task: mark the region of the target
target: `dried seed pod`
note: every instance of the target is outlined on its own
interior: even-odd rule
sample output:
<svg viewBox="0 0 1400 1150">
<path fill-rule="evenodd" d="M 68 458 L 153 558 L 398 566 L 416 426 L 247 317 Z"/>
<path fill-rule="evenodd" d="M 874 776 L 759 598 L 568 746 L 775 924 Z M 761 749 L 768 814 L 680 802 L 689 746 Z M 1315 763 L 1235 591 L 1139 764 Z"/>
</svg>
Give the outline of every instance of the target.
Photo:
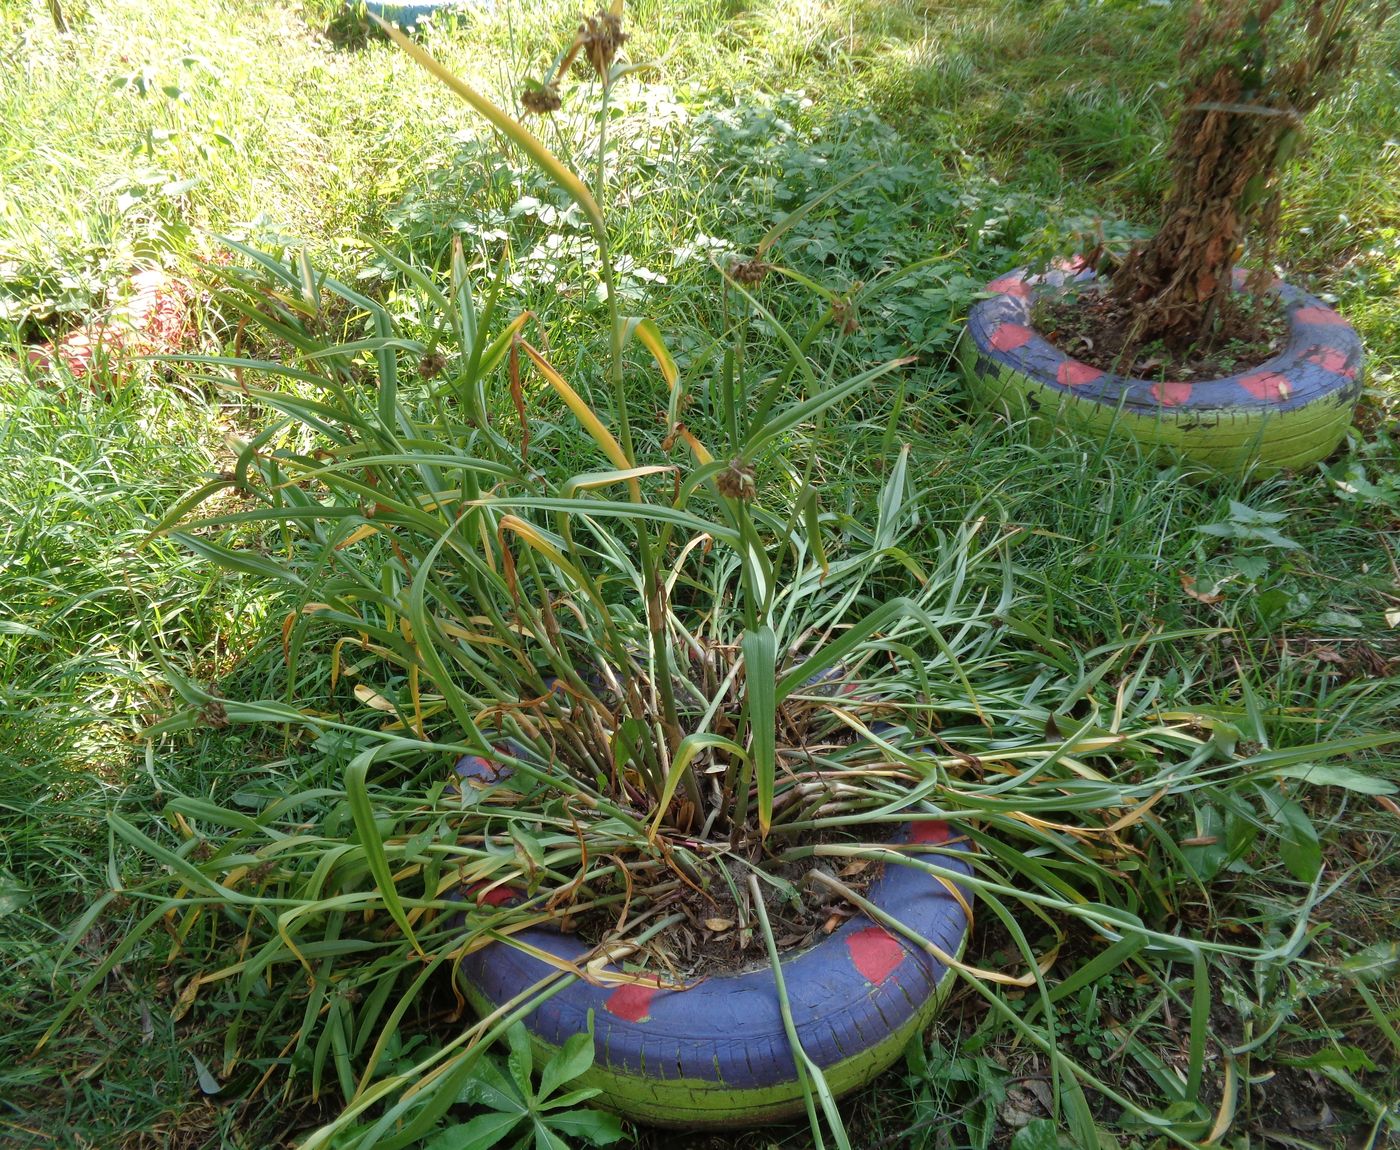
<svg viewBox="0 0 1400 1150">
<path fill-rule="evenodd" d="M 446 357 L 439 351 L 430 351 L 421 358 L 418 368 L 420 377 L 425 380 L 431 380 L 442 374 L 446 367 L 447 363 Z"/>
<path fill-rule="evenodd" d="M 577 40 L 598 75 L 606 80 L 611 66 L 621 45 L 629 38 L 629 34 L 623 31 L 620 16 L 600 9 L 595 15 L 587 18 L 579 27 Z"/>
<path fill-rule="evenodd" d="M 557 81 L 535 87 L 528 88 L 520 95 L 521 103 L 527 112 L 538 115 L 551 114 L 561 108 L 562 100 L 557 87 Z"/>
<path fill-rule="evenodd" d="M 228 727 L 230 724 L 225 707 L 217 701 L 212 700 L 200 710 L 200 717 L 204 724 L 213 729 L 222 729 Z"/>
<path fill-rule="evenodd" d="M 730 461 L 729 466 L 715 477 L 716 486 L 720 494 L 727 498 L 751 501 L 756 494 L 755 467 L 736 457 Z"/>
<path fill-rule="evenodd" d="M 771 266 L 756 256 L 755 258 L 736 262 L 730 265 L 729 274 L 737 283 L 753 286 L 761 283 L 771 269 Z"/>
<path fill-rule="evenodd" d="M 842 334 L 850 335 L 860 330 L 860 325 L 855 304 L 850 299 L 836 300 L 832 305 L 832 317 Z"/>
</svg>

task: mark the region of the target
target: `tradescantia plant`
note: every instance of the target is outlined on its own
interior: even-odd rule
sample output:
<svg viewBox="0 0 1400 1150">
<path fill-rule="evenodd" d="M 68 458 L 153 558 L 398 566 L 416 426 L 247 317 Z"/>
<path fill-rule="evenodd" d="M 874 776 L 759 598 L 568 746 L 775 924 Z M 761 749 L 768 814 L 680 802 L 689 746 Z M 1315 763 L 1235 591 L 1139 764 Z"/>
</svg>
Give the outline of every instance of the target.
<svg viewBox="0 0 1400 1150">
<path fill-rule="evenodd" d="M 1307 815 L 1277 789 L 1277 777 L 1350 745 L 1262 750 L 1244 758 L 1224 718 L 1169 710 L 1148 666 L 1158 634 L 1075 653 L 1030 620 L 993 501 L 942 533 L 898 432 L 903 361 L 841 374 L 817 353 L 843 321 L 825 296 L 803 332 L 785 327 L 737 277 L 723 278 L 723 336 L 700 370 L 679 371 L 654 320 L 624 314 L 614 287 L 601 172 L 591 190 L 519 123 L 395 35 L 567 192 L 594 227 L 608 320 L 602 369 L 565 374 L 533 315 L 502 313 L 503 269 L 479 286 L 460 247 L 443 277 L 379 250 L 414 299 L 411 322 L 296 256 L 232 245 L 244 263 L 217 267 L 217 298 L 265 353 L 196 360 L 209 382 L 279 416 L 241 447 L 230 470 L 192 490 L 158 526 L 222 569 L 257 580 L 282 597 L 286 695 L 257 701 L 218 698 L 171 670 L 186 707 L 152 736 L 213 722 L 281 725 L 337 771 L 272 762 L 227 805 L 176 795 L 165 806 L 166 835 L 114 813 L 114 834 L 162 864 L 162 872 L 122 892 L 146 912 L 58 1016 L 55 1031 L 131 950 L 162 930 L 185 965 L 177 1010 L 214 1009 L 228 1019 L 221 1080 L 340 1097 L 341 1112 L 305 1146 L 410 1147 L 435 1134 L 451 1106 L 481 1098 L 483 1051 L 543 998 L 620 952 L 673 974 L 685 939 L 727 932 L 684 904 L 687 891 L 747 908 L 735 868 L 804 898 L 777 870 L 780 865 L 912 865 L 972 888 L 1020 957 L 1009 972 L 953 963 L 991 1013 L 1047 1056 L 1066 1121 L 1084 1145 L 1096 1138 L 1086 1085 L 1182 1145 L 1213 1121 L 1196 1100 L 1206 1067 L 1211 961 L 1223 956 L 1282 966 L 1307 942 L 1302 929 L 1258 947 L 1185 938 L 1162 920 L 1178 885 L 1209 881 L 1161 812 L 1226 811 L 1240 853 L 1262 834 L 1298 837 Z M 1184 1082 L 1160 1063 L 1163 1118 L 1069 1058 L 1055 1043 L 1056 1003 L 1105 972 L 1152 955 L 1190 971 L 1189 988 L 1169 987 L 1193 1020 Z M 545 922 L 593 922 L 598 957 L 409 1057 L 402 1038 L 464 954 Z M 862 401 L 883 414 L 861 432 L 891 447 L 867 502 L 853 498 L 850 478 L 822 483 L 817 456 L 839 442 L 825 420 L 865 421 Z M 971 878 L 888 849 L 882 839 L 909 817 L 955 818 L 977 848 Z M 451 780 L 461 755 L 485 756 L 513 770 L 512 786 L 478 790 Z M 1095 941 L 1091 955 L 1055 987 L 1045 979 L 1070 928 Z M 313 705 L 298 694 L 315 686 L 348 696 L 360 707 Z M 746 931 L 762 962 L 768 913 L 760 904 Z M 860 898 L 824 871 L 815 897 Z M 603 105 L 620 66 L 598 53 Z M 995 992 L 1000 983 L 1033 1003 L 1018 1015 Z"/>
</svg>

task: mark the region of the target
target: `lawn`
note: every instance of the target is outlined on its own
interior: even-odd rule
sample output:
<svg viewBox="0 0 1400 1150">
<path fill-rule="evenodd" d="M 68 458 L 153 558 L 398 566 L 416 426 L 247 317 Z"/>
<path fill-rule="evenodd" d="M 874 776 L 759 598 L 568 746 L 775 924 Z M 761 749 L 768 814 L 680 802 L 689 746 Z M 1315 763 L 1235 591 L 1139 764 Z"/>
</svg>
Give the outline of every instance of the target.
<svg viewBox="0 0 1400 1150">
<path fill-rule="evenodd" d="M 984 792 L 975 768 L 1012 744 L 969 724 L 967 696 L 930 718 L 966 769 L 947 799 L 1016 846 L 983 848 L 1000 873 L 1058 891 L 1045 906 L 1008 897 L 979 916 L 967 963 L 1009 977 L 1041 965 L 1029 987 L 969 973 L 901 1063 L 841 1106 L 853 1147 L 1379 1147 L 1400 1134 L 1399 808 L 1400 555 L 1400 20 L 1367 40 L 1354 78 L 1318 112 L 1286 190 L 1281 266 L 1352 319 L 1368 345 L 1367 390 L 1344 447 L 1307 473 L 1235 480 L 969 411 L 953 354 L 963 318 L 987 282 L 1014 266 L 1144 234 L 1162 194 L 1182 2 L 1010 0 L 938 5 L 909 0 L 645 0 L 627 8 L 629 75 L 611 91 L 600 174 L 596 85 L 577 80 L 559 114 L 530 121 L 555 155 L 593 180 L 607 209 L 618 303 L 653 322 L 688 390 L 678 412 L 640 339 L 627 350 L 624 386 L 639 458 L 663 459 L 680 415 L 701 440 L 734 438 L 734 373 L 798 395 L 804 380 L 783 340 L 801 344 L 814 389 L 907 360 L 785 435 L 754 481 L 760 506 L 811 489 L 810 518 L 857 552 L 901 518 L 898 559 L 861 593 L 875 604 L 950 575 L 939 604 L 999 636 L 982 663 L 995 723 L 1034 725 L 1034 742 L 1131 738 L 1050 789 Z M 530 476 L 551 484 L 606 465 L 562 392 L 501 362 L 471 422 L 434 382 L 461 348 L 434 310 L 436 293 L 463 276 L 498 321 L 531 312 L 527 335 L 595 408 L 608 407 L 609 308 L 588 221 L 568 197 L 395 47 L 322 3 L 72 1 L 62 35 L 45 4 L 0 0 L 0 343 L 0 771 L 0 1145 L 259 1148 L 296 1144 L 340 1115 L 360 1076 L 392 1084 L 465 1030 L 445 970 L 420 980 L 393 924 L 323 903 L 339 854 L 357 845 L 348 768 L 389 729 L 454 742 L 395 660 L 412 627 L 383 537 L 298 529 L 253 508 L 292 506 L 320 452 L 318 361 L 351 398 L 384 396 L 384 351 L 359 344 L 382 314 L 420 446 L 531 421 Z M 486 15 L 419 31 L 422 46 L 513 112 L 579 21 L 573 4 L 501 0 Z M 134 270 L 161 268 L 180 315 L 165 344 L 100 356 L 86 373 L 29 364 L 31 351 L 124 304 Z M 424 796 L 451 759 L 405 751 L 366 784 L 387 842 L 422 834 Z M 626 1132 L 644 1146 L 810 1146 L 802 1124 L 722 1137 Z M 385 498 L 406 473 L 371 458 L 355 500 Z M 758 253 L 778 268 L 740 292 L 720 272 Z M 233 871 L 256 875 L 258 911 L 220 903 Z M 328 620 L 353 581 L 383 615 Z M 477 1113 L 464 1103 L 414 1144 L 461 1145 L 443 1131 Z M 1118 941 L 1088 923 L 1091 903 L 1134 925 Z M 321 1145 L 367 1145 L 363 1123 Z M 250 320 L 271 299 L 281 329 Z"/>
</svg>

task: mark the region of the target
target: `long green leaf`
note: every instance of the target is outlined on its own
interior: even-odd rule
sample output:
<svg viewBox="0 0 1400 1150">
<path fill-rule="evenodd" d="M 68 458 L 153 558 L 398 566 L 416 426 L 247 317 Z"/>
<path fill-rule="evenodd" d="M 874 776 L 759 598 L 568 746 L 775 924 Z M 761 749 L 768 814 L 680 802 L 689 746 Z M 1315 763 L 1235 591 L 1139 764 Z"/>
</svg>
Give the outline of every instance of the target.
<svg viewBox="0 0 1400 1150">
<path fill-rule="evenodd" d="M 532 133 L 492 101 L 453 73 L 391 24 L 372 14 L 371 18 L 385 34 L 417 63 L 459 96 L 530 157 L 532 161 L 576 202 L 588 218 L 602 244 L 606 244 L 606 229 L 601 209 L 586 185 L 571 171 Z"/>
<path fill-rule="evenodd" d="M 840 1150 L 851 1150 L 850 1142 L 832 1092 L 821 1069 L 806 1052 L 801 1043 L 793 1015 L 776 942 L 756 876 L 751 873 L 748 877 L 749 900 L 758 918 L 774 979 L 781 1017 L 803 1093 L 811 1130 L 817 1150 L 822 1150 L 824 1145 L 813 1102 L 814 1095 L 819 1102 Z"/>
<path fill-rule="evenodd" d="M 776 665 L 777 642 L 773 629 L 765 624 L 745 632 L 742 642 L 745 670 L 745 694 L 751 742 L 754 779 L 757 792 L 757 812 L 761 833 L 766 835 L 771 824 L 776 774 L 776 726 L 777 692 Z"/>
<path fill-rule="evenodd" d="M 698 753 L 707 749 L 721 749 L 741 760 L 747 758 L 744 749 L 732 740 L 713 733 L 702 732 L 689 735 L 681 741 L 668 771 L 661 794 L 658 798 L 656 812 L 648 831 L 649 837 L 654 838 L 681 779 Z"/>
<path fill-rule="evenodd" d="M 762 451 L 777 438 L 869 384 L 899 368 L 914 362 L 913 356 L 888 362 L 854 376 L 786 409 L 759 427 L 752 430 L 744 446 L 744 456 L 751 461 L 757 459 Z"/>
<path fill-rule="evenodd" d="M 367 787 L 367 771 L 377 752 L 376 748 L 359 754 L 346 770 L 346 791 L 356 829 L 369 866 L 387 910 L 419 957 L 427 957 L 415 935 L 398 894 L 378 830 Z"/>
</svg>

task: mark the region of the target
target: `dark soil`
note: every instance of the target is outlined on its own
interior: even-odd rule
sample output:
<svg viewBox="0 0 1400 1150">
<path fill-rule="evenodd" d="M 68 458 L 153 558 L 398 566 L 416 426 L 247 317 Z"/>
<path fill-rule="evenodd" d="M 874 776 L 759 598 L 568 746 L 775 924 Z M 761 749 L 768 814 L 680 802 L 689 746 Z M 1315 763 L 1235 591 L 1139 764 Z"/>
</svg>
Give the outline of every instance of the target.
<svg viewBox="0 0 1400 1150">
<path fill-rule="evenodd" d="M 1159 342 L 1133 347 L 1127 345 L 1135 321 L 1133 310 L 1110 297 L 1100 286 L 1093 286 L 1058 294 L 1037 296 L 1031 320 L 1037 331 L 1067 355 L 1106 372 L 1128 377 L 1184 382 L 1225 377 L 1261 364 L 1281 352 L 1287 343 L 1288 326 L 1285 313 L 1277 297 L 1236 294 L 1216 318 L 1213 331 L 1183 354 L 1172 353 Z"/>
</svg>

